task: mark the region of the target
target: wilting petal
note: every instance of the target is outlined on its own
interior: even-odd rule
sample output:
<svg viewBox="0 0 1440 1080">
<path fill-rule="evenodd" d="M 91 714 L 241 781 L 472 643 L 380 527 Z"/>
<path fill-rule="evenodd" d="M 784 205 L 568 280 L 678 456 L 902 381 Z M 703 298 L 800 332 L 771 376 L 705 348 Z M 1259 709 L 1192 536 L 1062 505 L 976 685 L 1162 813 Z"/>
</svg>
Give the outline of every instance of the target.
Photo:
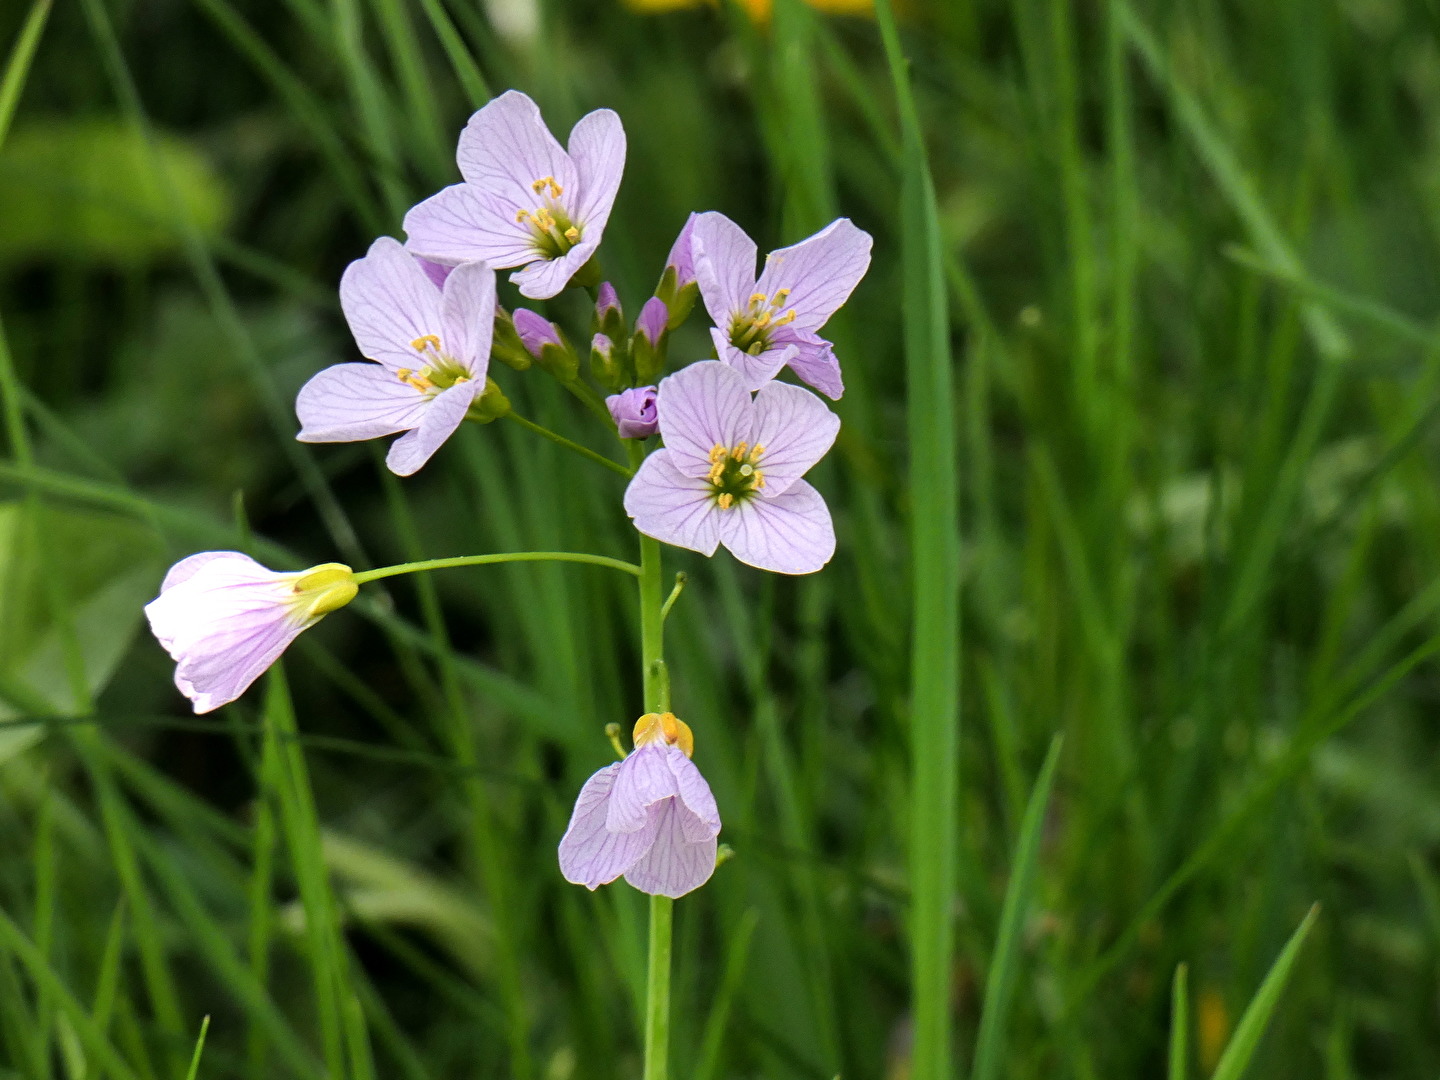
<svg viewBox="0 0 1440 1080">
<path fill-rule="evenodd" d="M 485 263 L 466 263 L 455 269 L 446 280 L 442 299 L 443 341 L 446 351 L 483 383 L 488 368 L 496 304 L 496 284 L 494 271 Z"/>
<path fill-rule="evenodd" d="M 684 820 L 689 813 L 678 799 L 672 797 L 656 808 L 657 822 L 655 839 L 648 852 L 624 874 L 626 881 L 641 892 L 678 898 L 704 884 L 714 872 L 718 844 L 713 835 L 695 843 L 686 838 Z"/>
<path fill-rule="evenodd" d="M 566 880 L 593 890 L 616 879 L 645 854 L 654 841 L 659 819 L 633 832 L 611 832 L 606 826 L 610 795 L 622 763 L 615 763 L 600 770 L 590 777 L 579 794 L 567 829 L 560 843 L 558 852 L 560 867 Z"/>
<path fill-rule="evenodd" d="M 663 448 L 648 456 L 630 482 L 624 497 L 624 508 L 640 532 L 666 543 L 696 551 L 707 556 L 713 555 L 720 537 L 714 515 L 715 509 L 713 488 L 705 478 L 689 477 L 674 468 L 672 451 Z"/>
<path fill-rule="evenodd" d="M 752 423 L 752 403 L 744 378 L 729 366 L 717 361 L 702 361 L 688 366 L 661 381 L 658 388 L 659 427 L 674 468 L 689 477 L 704 477 L 711 469 L 710 451 L 716 444 L 729 448 L 749 436 Z"/>
<path fill-rule="evenodd" d="M 179 659 L 174 678 L 177 689 L 192 701 L 195 714 L 207 713 L 240 697 L 258 677 L 270 668 L 294 639 L 306 628 L 306 624 L 278 621 L 258 611 L 250 620 L 233 620 L 227 633 L 206 643 L 212 647 L 197 650 Z"/>
<path fill-rule="evenodd" d="M 792 246 L 770 253 L 754 291 L 773 297 L 781 287 L 791 290 L 783 305 L 796 311 L 796 319 L 792 325 L 797 330 L 817 331 L 847 299 L 868 268 L 872 237 L 842 217 L 811 237 Z"/>
<path fill-rule="evenodd" d="M 758 497 L 738 502 L 728 510 L 717 513 L 721 542 L 741 561 L 761 569 L 788 574 L 803 574 L 818 571 L 829 561 L 835 551 L 835 538 L 830 513 L 822 497 L 807 481 L 797 480 L 783 493 L 770 498 Z"/>
<path fill-rule="evenodd" d="M 205 565 L 219 559 L 237 560 L 258 567 L 254 560 L 240 552 L 226 551 L 207 551 L 191 555 L 173 565 L 167 573 L 160 587 L 161 594 L 190 579 Z"/>
<path fill-rule="evenodd" d="M 788 366 L 800 379 L 833 400 L 837 400 L 844 394 L 844 385 L 840 365 L 834 353 L 831 343 L 810 332 L 800 332 L 793 335 L 797 351 L 788 361 Z"/>
<path fill-rule="evenodd" d="M 717 326 L 728 328 L 732 317 L 748 307 L 750 297 L 755 291 L 755 273 L 758 250 L 756 245 L 740 227 L 723 214 L 712 211 L 696 215 L 691 233 L 691 249 L 695 275 L 708 312 Z"/>
<path fill-rule="evenodd" d="M 606 827 L 614 832 L 633 832 L 644 827 L 649 819 L 649 808 L 656 803 L 677 793 L 676 780 L 667 763 L 666 747 L 657 745 L 639 747 L 621 762 L 610 795 Z"/>
<path fill-rule="evenodd" d="M 607 222 L 622 178 L 626 155 L 626 136 L 619 116 L 611 109 L 600 109 L 587 114 L 572 128 L 568 147 L 577 176 L 578 190 L 574 198 L 564 197 L 565 205 L 572 207 L 574 220 L 589 234 L 602 232 Z"/>
<path fill-rule="evenodd" d="M 690 758 L 677 746 L 668 747 L 667 763 L 674 775 L 680 800 L 687 812 L 681 815 L 682 829 L 686 840 L 696 842 L 714 837 L 720 832 L 721 824 L 716 803 L 708 783 Z"/>
<path fill-rule="evenodd" d="M 413 207 L 406 214 L 403 225 L 407 238 L 406 248 L 419 257 L 454 264 L 469 261 L 483 261 L 496 268 L 521 266 L 535 259 L 538 253 L 533 231 L 529 225 L 516 219 L 515 208 L 495 194 L 482 191 L 465 182 L 447 187 Z"/>
<path fill-rule="evenodd" d="M 833 444 L 840 428 L 840 419 L 817 397 L 808 391 L 786 383 L 772 382 L 760 388 L 754 400 L 754 422 L 750 436 L 751 445 L 764 447 L 764 452 L 758 464 L 765 476 L 765 487 L 761 493 L 772 498 L 779 496 L 823 457 Z"/>
<path fill-rule="evenodd" d="M 711 327 L 711 336 L 718 358 L 740 374 L 747 390 L 754 391 L 772 381 L 795 355 L 796 347 L 792 345 L 773 347 L 758 354 L 752 354 L 741 350 L 729 344 L 727 336 L 718 328 Z"/>
<path fill-rule="evenodd" d="M 294 575 L 269 570 L 243 554 L 232 552 L 205 552 L 181 561 L 167 574 L 159 595 L 144 608 L 155 637 L 177 662 L 176 685 L 192 701 L 196 713 L 208 712 L 238 697 L 309 623 L 297 618 L 288 601 Z"/>
<path fill-rule="evenodd" d="M 511 275 L 510 280 L 517 285 L 522 295 L 532 299 L 549 299 L 563 291 L 575 273 L 579 271 L 593 254 L 598 246 L 598 232 L 587 230 L 585 238 L 567 253 L 556 259 L 537 259 L 523 269 Z"/>
<path fill-rule="evenodd" d="M 442 391 L 428 402 L 418 425 L 391 445 L 385 462 L 391 471 L 400 476 L 411 475 L 424 465 L 438 448 L 458 427 L 475 398 L 484 388 L 483 381 L 467 380 Z"/>
<path fill-rule="evenodd" d="M 528 96 L 518 91 L 510 90 L 493 99 L 472 115 L 459 139 L 457 161 L 466 182 L 510 200 L 512 217 L 516 208 L 533 209 L 544 204 L 532 186 L 536 180 L 551 178 L 568 192 L 578 180 L 571 160 L 546 127 L 538 107 Z"/>
<path fill-rule="evenodd" d="M 393 371 L 374 363 L 347 363 L 329 367 L 314 375 L 302 388 L 296 400 L 296 411 L 302 427 L 296 439 L 306 442 L 349 442 L 379 437 L 414 428 L 418 425 L 427 405 L 426 396 L 412 385 L 400 381 Z"/>
</svg>

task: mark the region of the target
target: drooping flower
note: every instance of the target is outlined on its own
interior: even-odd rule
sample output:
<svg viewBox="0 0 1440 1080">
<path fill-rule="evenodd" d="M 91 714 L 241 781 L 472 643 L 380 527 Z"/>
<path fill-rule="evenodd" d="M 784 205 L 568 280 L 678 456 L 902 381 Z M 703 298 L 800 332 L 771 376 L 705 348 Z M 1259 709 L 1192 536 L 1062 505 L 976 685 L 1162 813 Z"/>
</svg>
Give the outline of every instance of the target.
<svg viewBox="0 0 1440 1080">
<path fill-rule="evenodd" d="M 599 247 L 625 165 L 626 139 L 618 114 L 603 108 L 583 117 L 572 130 L 567 153 L 550 134 L 535 103 L 526 95 L 512 89 L 489 102 L 472 116 L 460 137 L 457 158 L 463 182 L 446 188 L 411 209 L 403 222 L 411 252 L 448 265 L 479 259 L 496 268 L 524 267 L 510 278 L 527 298 L 544 299 L 556 296 Z"/>
<path fill-rule="evenodd" d="M 195 714 L 207 713 L 238 698 L 271 665 L 300 633 L 353 599 L 358 590 L 349 567 L 336 563 L 322 564 L 300 572 L 272 572 L 244 554 L 231 551 L 209 551 L 190 556 L 171 567 L 160 587 L 160 594 L 144 608 L 153 634 L 176 662 L 175 684 L 192 701 Z"/>
<path fill-rule="evenodd" d="M 778 382 L 766 383 L 752 399 L 741 373 L 720 361 L 703 361 L 689 366 L 661 381 L 657 393 L 658 423 L 665 447 L 649 455 L 628 485 L 623 504 L 639 531 L 662 541 L 710 555 L 722 544 L 744 563 L 773 572 L 799 574 L 817 571 L 828 562 L 836 547 L 832 521 L 823 497 L 801 477 L 830 449 L 841 423 L 819 398 L 800 387 Z"/>
<path fill-rule="evenodd" d="M 643 715 L 634 726 L 634 753 L 592 775 L 580 792 L 566 832 L 559 845 L 559 863 L 565 879 L 593 890 L 622 876 L 635 888 L 653 895 L 679 897 L 703 885 L 714 872 L 721 824 L 716 804 L 706 780 L 691 760 L 694 739 L 689 727 L 669 713 Z"/>
<path fill-rule="evenodd" d="M 620 438 L 643 439 L 654 435 L 658 429 L 658 418 L 656 406 L 657 394 L 654 385 L 627 389 L 619 394 L 608 396 L 605 400 L 612 417 L 616 421 Z"/>
<path fill-rule="evenodd" d="M 758 389 L 788 365 L 800 379 L 836 400 L 843 394 L 843 379 L 831 344 L 817 333 L 848 297 L 868 269 L 872 238 L 847 219 L 839 219 L 807 239 L 769 254 L 758 280 L 755 276 L 757 246 L 739 226 L 717 211 L 698 215 L 691 240 L 696 276 L 704 303 L 715 324 L 711 332 L 718 357 L 742 372 L 750 389 Z"/>
<path fill-rule="evenodd" d="M 366 256 L 347 266 L 340 285 L 341 305 L 361 353 L 375 363 L 346 363 L 327 367 L 309 380 L 297 396 L 296 411 L 303 428 L 296 438 L 306 442 L 350 442 L 407 432 L 390 446 L 386 464 L 398 475 L 413 475 L 457 428 L 486 386 L 495 311 L 495 274 L 482 263 L 465 263 L 450 272 L 439 290 L 420 263 L 393 238 L 383 237 L 373 243 Z"/>
</svg>

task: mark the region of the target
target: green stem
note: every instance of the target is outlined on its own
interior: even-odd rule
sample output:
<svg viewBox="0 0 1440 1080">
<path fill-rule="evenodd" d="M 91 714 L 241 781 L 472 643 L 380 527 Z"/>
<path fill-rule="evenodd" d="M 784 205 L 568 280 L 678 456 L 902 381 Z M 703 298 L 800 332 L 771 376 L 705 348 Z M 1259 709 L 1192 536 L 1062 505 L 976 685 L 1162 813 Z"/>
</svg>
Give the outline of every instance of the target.
<svg viewBox="0 0 1440 1080">
<path fill-rule="evenodd" d="M 612 430 L 616 430 L 617 426 L 614 419 L 600 394 L 578 377 L 563 384 L 567 390 L 571 393 Z"/>
<path fill-rule="evenodd" d="M 619 463 L 527 419 L 512 411 L 506 414 L 506 418 L 526 429 L 597 463 L 628 478 L 634 475 L 632 471 Z"/>
<path fill-rule="evenodd" d="M 518 562 L 569 562 L 602 566 L 619 570 L 640 577 L 643 568 L 626 561 L 605 556 L 582 553 L 558 552 L 516 552 L 442 558 L 403 563 L 353 574 L 353 581 L 357 585 L 384 578 L 411 573 L 458 567 Z"/>
<path fill-rule="evenodd" d="M 644 1033 L 644 1080 L 667 1080 L 668 1069 L 673 899 L 651 895 L 647 997 Z M 640 538 L 641 557 L 639 587 L 644 705 L 647 712 L 663 712 L 670 708 L 669 681 L 663 655 L 663 587 L 660 544 L 643 533 Z M 637 468 L 645 453 L 639 445 L 627 446 L 632 464 Z"/>
</svg>

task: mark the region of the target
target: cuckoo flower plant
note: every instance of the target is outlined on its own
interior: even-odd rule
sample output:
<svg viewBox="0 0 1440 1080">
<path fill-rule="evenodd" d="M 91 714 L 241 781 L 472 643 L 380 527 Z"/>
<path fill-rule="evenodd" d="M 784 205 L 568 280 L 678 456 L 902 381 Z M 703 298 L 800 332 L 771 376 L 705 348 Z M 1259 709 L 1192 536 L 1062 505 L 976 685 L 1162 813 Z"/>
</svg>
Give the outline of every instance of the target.
<svg viewBox="0 0 1440 1080">
<path fill-rule="evenodd" d="M 847 219 L 839 219 L 807 239 L 769 254 L 758 278 L 754 276 L 758 247 L 738 225 L 717 211 L 697 215 L 692 226 L 691 250 L 701 295 L 715 325 L 711 332 L 718 357 L 742 373 L 750 390 L 759 389 L 788 365 L 799 378 L 835 400 L 843 394 L 843 379 L 831 344 L 817 333 L 846 300 L 865 273 L 870 262 L 871 237 Z"/>
<path fill-rule="evenodd" d="M 689 727 L 669 712 L 641 716 L 634 729 L 634 753 L 592 775 L 581 790 L 558 853 L 562 872 L 567 880 L 593 890 L 622 876 L 635 888 L 652 895 L 679 897 L 703 885 L 714 872 L 721 824 L 716 804 L 707 782 L 691 760 L 693 737 Z"/>
<path fill-rule="evenodd" d="M 625 134 L 617 113 L 604 108 L 586 115 L 572 129 L 567 153 L 549 132 L 534 101 L 513 89 L 490 101 L 472 116 L 459 140 L 457 159 L 464 182 L 448 187 L 411 209 L 403 222 L 411 252 L 448 265 L 479 259 L 496 268 L 524 267 L 511 277 L 525 296 L 538 300 L 556 296 L 599 247 L 622 176 L 626 151 Z"/>
<path fill-rule="evenodd" d="M 625 492 L 624 505 L 639 531 L 658 540 L 711 555 L 722 544 L 744 563 L 771 571 L 796 575 L 821 570 L 834 553 L 835 539 L 829 511 L 821 495 L 801 477 L 830 449 L 841 423 L 818 397 L 795 385 L 767 382 L 752 399 L 744 378 L 736 369 L 716 360 L 693 364 L 660 382 L 657 393 L 658 424 L 665 446 L 646 458 Z"/>
<path fill-rule="evenodd" d="M 176 662 L 175 685 L 192 702 L 195 714 L 207 713 L 238 698 L 271 665 L 300 633 L 354 598 L 357 590 L 350 568 L 337 563 L 323 564 L 294 574 L 271 571 L 244 554 L 229 550 L 197 553 L 174 565 L 163 580 L 159 596 L 144 607 L 153 633 Z"/>
<path fill-rule="evenodd" d="M 407 432 L 390 447 L 386 463 L 397 475 L 413 475 L 457 428 L 486 386 L 496 301 L 494 272 L 482 263 L 465 263 L 448 274 L 439 290 L 423 266 L 391 237 L 376 239 L 365 257 L 350 264 L 340 284 L 341 305 L 361 353 L 375 363 L 347 363 L 331 366 L 311 378 L 300 391 L 295 408 L 303 428 L 296 438 L 306 442 L 349 442 Z"/>
</svg>

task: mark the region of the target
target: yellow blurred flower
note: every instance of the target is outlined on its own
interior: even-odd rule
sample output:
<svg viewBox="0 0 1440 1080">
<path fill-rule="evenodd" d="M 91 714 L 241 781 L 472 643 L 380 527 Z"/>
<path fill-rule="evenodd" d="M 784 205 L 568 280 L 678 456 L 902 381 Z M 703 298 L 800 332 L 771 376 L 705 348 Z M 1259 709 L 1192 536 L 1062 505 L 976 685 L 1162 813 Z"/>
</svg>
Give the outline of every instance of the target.
<svg viewBox="0 0 1440 1080">
<path fill-rule="evenodd" d="M 717 6 L 719 0 L 624 0 L 627 7 L 640 12 L 655 13 L 706 6 Z M 873 11 L 873 0 L 803 0 L 810 6 L 822 12 L 853 15 L 868 14 Z M 773 0 L 737 0 L 757 22 L 769 20 L 773 6 Z"/>
</svg>

